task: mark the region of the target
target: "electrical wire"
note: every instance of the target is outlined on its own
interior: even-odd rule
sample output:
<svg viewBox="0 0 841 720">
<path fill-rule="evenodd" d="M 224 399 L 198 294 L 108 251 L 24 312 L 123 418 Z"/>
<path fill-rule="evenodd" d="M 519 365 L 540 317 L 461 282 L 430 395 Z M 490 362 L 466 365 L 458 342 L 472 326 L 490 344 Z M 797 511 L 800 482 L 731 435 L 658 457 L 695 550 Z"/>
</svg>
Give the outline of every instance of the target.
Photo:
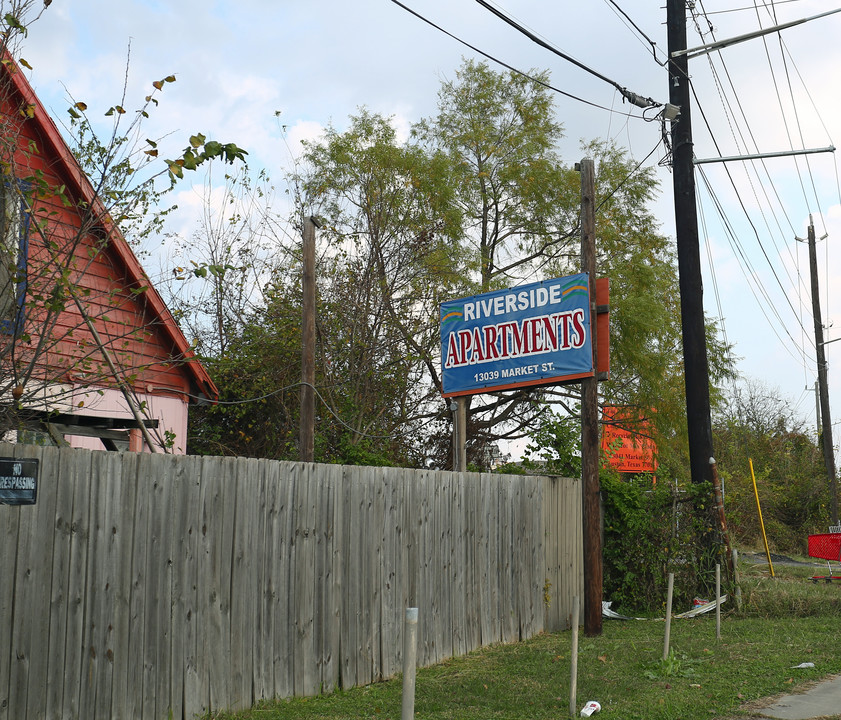
<svg viewBox="0 0 841 720">
<path fill-rule="evenodd" d="M 633 169 L 612 189 L 607 193 L 595 207 L 595 212 L 598 212 L 624 185 L 628 183 L 644 164 L 658 149 L 663 143 L 662 138 L 654 147 L 641 161 L 637 162 Z M 542 270 L 555 256 L 546 256 L 540 264 L 535 268 L 535 272 Z M 580 230 L 580 224 L 567 233 L 564 237 L 571 237 Z"/>
<path fill-rule="evenodd" d="M 730 348 L 731 348 L 727 334 L 723 309 L 719 288 L 718 280 L 712 255 L 712 244 L 710 241 L 710 234 L 707 230 L 705 214 L 703 210 L 703 206 L 699 202 L 699 218 L 704 239 L 704 243 L 707 255 L 709 275 L 712 279 L 713 289 L 720 324 L 725 346 L 730 357 L 731 364 L 735 364 Z"/>
<path fill-rule="evenodd" d="M 398 0 L 391 0 L 391 2 L 435 29 L 453 39 L 489 60 L 519 75 L 552 91 L 576 101 L 600 109 L 627 115 L 631 117 L 639 117 L 633 114 L 616 111 L 594 102 L 586 100 L 558 88 L 538 78 L 532 76 L 497 58 L 456 36 L 407 6 Z"/>
<path fill-rule="evenodd" d="M 766 249 L 761 240 L 757 229 L 738 190 L 738 186 L 735 182 L 729 168 L 725 167 L 725 171 L 734 191 L 745 218 L 752 230 L 758 245 L 774 279 L 782 292 L 785 301 L 795 318 L 799 318 L 798 314 L 786 292 Z M 784 328 L 787 335 L 794 341 L 769 295 L 763 286 L 762 294 L 766 297 L 767 302 L 773 307 L 775 314 Z M 700 171 L 711 192 L 711 186 L 702 167 Z M 723 206 L 717 203 L 719 214 L 723 217 Z M 734 240 L 743 251 L 742 245 L 737 239 L 734 232 Z M 798 324 L 802 327 L 802 323 L 798 320 Z"/>
<path fill-rule="evenodd" d="M 511 17 L 485 0 L 474 0 L 480 5 L 515 29 L 535 43 L 559 57 L 614 87 L 630 102 L 639 107 L 659 107 L 663 104 L 655 102 L 652 98 L 644 98 L 634 93 L 618 83 L 591 68 L 555 47 L 526 28 Z"/>
<path fill-rule="evenodd" d="M 728 219 L 721 202 L 717 196 L 704 170 L 701 166 L 698 170 L 710 197 L 722 221 L 732 248 L 746 279 L 746 283 L 754 297 L 769 326 L 786 350 L 798 363 L 803 361 L 806 357 L 805 352 L 792 336 L 788 329 L 787 325 L 782 319 L 777 308 L 764 287 L 756 282 L 757 275 L 743 247 L 738 239 L 738 235 Z M 771 311 L 792 343 L 786 343 L 777 331 L 776 324 L 771 319 L 766 311 L 766 307 Z M 801 353 L 801 357 L 795 356 L 791 351 L 791 347 L 795 348 Z M 764 304 L 759 298 L 760 294 L 764 299 Z"/>
<path fill-rule="evenodd" d="M 737 130 L 745 148 L 751 147 L 754 152 L 759 152 L 759 147 L 730 73 L 722 55 L 719 50 L 716 54 L 720 62 L 737 106 L 751 142 L 747 142 L 740 126 L 734 127 L 735 114 L 729 100 L 725 94 L 713 61 L 712 54 L 708 55 L 708 62 L 731 128 L 731 133 L 740 151 L 742 147 L 736 134 Z M 764 211 L 747 168 L 754 168 L 760 186 L 770 209 L 780 235 L 784 236 L 775 208 L 771 201 L 765 188 L 765 184 L 759 174 L 755 169 L 755 165 L 753 161 L 749 166 L 745 166 L 749 181 L 767 229 L 778 255 L 782 255 L 782 251 L 776 241 Z M 764 159 L 759 162 L 770 185 L 790 229 L 790 234 L 795 234 L 795 230 Z M 784 244 L 784 248 L 790 258 L 794 261 L 790 244 Z M 788 267 L 783 265 L 791 284 L 796 285 L 795 281 L 788 272 Z M 711 37 L 715 39 L 714 33 L 711 29 Z M 766 47 L 766 58 L 768 56 Z"/>
<path fill-rule="evenodd" d="M 615 12 L 621 16 L 627 24 L 628 24 L 651 46 L 652 54 L 656 62 L 662 66 L 665 66 L 668 62 L 668 58 L 662 61 L 657 60 L 657 43 L 648 36 L 614 0 L 603 0 L 613 7 Z"/>
<path fill-rule="evenodd" d="M 780 46 L 780 54 L 785 72 L 786 84 L 788 97 L 791 98 L 791 103 L 793 108 L 795 124 L 800 138 L 800 145 L 805 148 L 805 141 L 803 136 L 802 127 L 797 109 L 797 104 L 794 98 L 794 90 L 792 86 L 792 68 L 806 92 L 818 118 L 820 119 L 826 132 L 826 127 L 817 109 L 799 70 L 785 44 L 780 33 L 777 33 Z M 811 309 L 804 300 L 803 294 L 809 294 L 810 291 L 805 286 L 804 280 L 802 275 L 799 271 L 799 257 L 795 257 L 793 264 L 796 265 L 798 271 L 794 280 L 789 273 L 788 266 L 784 264 L 783 268 L 788 275 L 789 279 L 794 287 L 798 288 L 798 305 L 801 309 L 800 314 L 796 313 L 797 317 L 797 321 L 801 328 L 801 344 L 805 343 L 804 339 L 807 335 L 803 321 L 802 310 L 805 306 L 811 315 Z M 785 126 L 790 148 L 795 149 L 792 139 L 792 134 L 789 128 L 779 83 L 778 83 L 767 41 L 763 37 L 763 41 L 767 61 L 770 68 L 778 103 L 780 107 L 783 121 Z M 753 138 L 750 125 L 746 117 L 740 102 L 728 70 L 720 51 L 718 56 L 729 82 L 738 106 L 742 113 L 742 117 L 749 132 Z M 777 201 L 789 223 L 790 228 L 792 224 L 787 212 L 764 161 L 762 161 L 762 166 L 769 181 Z M 815 202 L 820 206 L 820 202 L 811 163 L 808 157 L 806 159 L 806 168 L 811 187 L 811 192 Z M 810 205 L 803 180 L 803 176 L 796 158 L 794 162 L 797 169 L 797 174 L 800 181 L 801 190 L 807 209 Z M 721 95 L 721 88 L 711 57 L 710 64 L 713 74 L 716 79 L 716 84 Z M 767 256 L 757 233 L 757 239 L 775 276 L 779 282 L 776 272 L 771 265 L 770 259 Z M 780 249 L 776 242 L 774 233 L 770 232 L 770 237 L 777 250 L 777 254 L 781 255 Z M 757 177 L 761 187 L 765 193 L 766 200 L 769 200 L 764 183 L 757 173 Z M 827 293 L 827 308 L 829 305 L 829 298 L 828 298 L 829 286 L 828 277 L 824 283 Z M 836 190 L 838 190 L 838 172 L 837 163 L 834 163 L 836 178 Z M 792 256 L 791 247 L 790 243 L 786 243 L 785 248 L 789 256 Z M 769 202 L 768 205 L 776 220 L 776 212 L 773 204 Z M 732 177 L 729 178 L 738 197 L 739 193 Z M 765 206 L 758 202 L 757 196 L 757 204 L 764 219 L 766 214 L 760 209 Z M 804 374 L 806 371 L 806 358 L 804 354 Z M 774 8 L 772 3 L 771 10 L 765 5 L 770 14 Z M 788 303 L 788 297 L 781 285 L 781 287 Z M 758 15 L 758 8 L 755 3 L 754 10 Z M 766 227 L 771 230 L 766 218 Z M 777 229 L 780 231 L 779 221 L 777 221 Z M 772 17 L 776 21 L 775 12 Z M 728 101 L 723 97 L 723 103 Z M 821 221 L 823 224 L 823 216 L 821 215 Z M 828 269 L 828 256 L 826 266 Z M 754 226 L 754 231 L 756 235 L 756 229 Z M 838 197 L 841 199 L 841 192 Z M 744 203 L 742 202 L 743 209 L 744 211 Z M 703 35 L 699 28 L 699 33 Z M 753 184 L 751 180 L 751 188 Z"/>
<path fill-rule="evenodd" d="M 791 309 L 794 316 L 798 319 L 798 323 L 802 326 L 799 314 L 794 308 L 789 297 L 784 288 L 777 272 L 762 242 L 758 231 L 750 215 L 729 167 L 725 163 L 725 171 L 745 217 L 751 228 L 761 251 L 774 277 L 782 292 L 786 302 Z M 722 155 L 720 148 L 704 108 L 697 95 L 694 84 L 690 81 L 694 98 L 712 140 L 720 157 Z M 774 304 L 763 287 L 763 294 L 769 303 Z M 785 325 L 775 308 L 775 313 L 780 321 L 781 325 Z M 786 327 L 786 333 L 790 336 Z"/>
</svg>

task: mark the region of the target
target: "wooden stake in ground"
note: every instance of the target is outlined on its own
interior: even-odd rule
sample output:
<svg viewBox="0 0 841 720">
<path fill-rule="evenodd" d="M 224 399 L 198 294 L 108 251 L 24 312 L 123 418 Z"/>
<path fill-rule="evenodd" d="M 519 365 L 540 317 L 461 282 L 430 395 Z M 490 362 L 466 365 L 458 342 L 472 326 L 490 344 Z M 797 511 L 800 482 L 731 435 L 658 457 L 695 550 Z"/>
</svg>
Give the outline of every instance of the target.
<svg viewBox="0 0 841 720">
<path fill-rule="evenodd" d="M 580 600 L 577 594 L 573 600 L 572 622 L 571 657 L 570 703 L 569 708 L 570 717 L 574 717 L 576 713 L 577 695 L 577 671 L 578 649 L 578 636 L 580 605 Z"/>
<path fill-rule="evenodd" d="M 674 573 L 669 573 L 668 578 L 667 600 L 666 605 L 665 628 L 664 646 L 662 660 L 668 660 L 670 639 L 670 630 L 672 611 L 673 585 L 674 583 Z"/>
<path fill-rule="evenodd" d="M 716 564 L 716 639 L 721 640 L 721 622 L 720 603 L 721 597 L 720 564 Z"/>
</svg>

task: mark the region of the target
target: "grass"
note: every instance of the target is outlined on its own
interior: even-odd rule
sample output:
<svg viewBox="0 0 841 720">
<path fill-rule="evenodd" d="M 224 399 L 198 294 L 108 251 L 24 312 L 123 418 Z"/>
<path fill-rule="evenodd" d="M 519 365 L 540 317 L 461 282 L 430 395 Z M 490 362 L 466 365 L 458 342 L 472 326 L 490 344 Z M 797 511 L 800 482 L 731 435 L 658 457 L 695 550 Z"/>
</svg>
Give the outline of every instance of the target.
<svg viewBox="0 0 841 720">
<path fill-rule="evenodd" d="M 716 641 L 714 613 L 692 620 L 673 620 L 671 628 L 671 655 L 663 661 L 664 622 L 660 620 L 625 621 L 605 620 L 603 635 L 593 638 L 581 636 L 579 646 L 576 714 L 587 700 L 599 700 L 603 709 L 595 718 L 631 720 L 717 720 L 750 716 L 760 698 L 792 692 L 807 683 L 841 671 L 841 659 L 837 651 L 841 621 L 841 583 L 813 583 L 808 579 L 814 569 L 775 566 L 777 579 L 771 579 L 765 565 L 742 564 L 743 610 L 730 609 L 722 615 L 721 641 Z M 518 644 L 492 646 L 417 672 L 415 718 L 425 720 L 549 719 L 569 717 L 571 633 L 545 634 Z M 263 704 L 242 713 L 213 715 L 214 720 L 359 719 L 400 720 L 402 681 L 397 679 L 314 698 L 298 698 Z M 792 669 L 803 661 L 815 663 L 815 669 Z"/>
</svg>

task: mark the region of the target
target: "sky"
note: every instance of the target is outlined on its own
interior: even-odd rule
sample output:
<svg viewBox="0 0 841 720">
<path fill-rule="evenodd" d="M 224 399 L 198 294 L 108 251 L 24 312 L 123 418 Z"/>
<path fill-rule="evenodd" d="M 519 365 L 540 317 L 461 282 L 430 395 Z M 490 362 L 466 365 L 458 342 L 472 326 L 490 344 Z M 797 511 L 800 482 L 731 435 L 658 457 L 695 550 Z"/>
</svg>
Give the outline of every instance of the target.
<svg viewBox="0 0 841 720">
<path fill-rule="evenodd" d="M 137 107 L 153 82 L 173 73 L 178 81 L 166 86 L 148 126 L 148 137 L 165 137 L 160 154 L 172 157 L 195 132 L 246 148 L 252 168 L 265 168 L 278 179 L 300 151 L 301 139 L 316 139 L 329 123 L 341 131 L 361 105 L 391 117 L 404 137 L 412 123 L 434 114 L 440 81 L 453 78 L 463 58 L 484 59 L 481 54 L 426 23 L 391 0 L 309 0 L 239 0 L 235 3 L 210 0 L 53 0 L 30 30 L 20 53 L 34 69 L 26 72 L 39 97 L 58 120 L 65 120 L 70 101 L 85 101 L 92 116 L 121 101 L 125 85 L 126 107 Z M 779 391 L 814 428 L 816 367 L 806 246 L 794 238 L 805 238 L 811 214 L 818 239 L 822 316 L 827 341 L 841 336 L 841 203 L 837 153 L 699 165 L 696 169 L 706 314 L 720 319 L 745 377 Z M 607 138 L 656 171 L 662 193 L 652 208 L 665 234 L 674 237 L 672 182 L 655 110 L 642 111 L 623 102 L 613 83 L 662 104 L 668 100 L 664 3 L 599 0 L 548 3 L 540 0 L 496 0 L 493 5 L 561 52 L 602 76 L 586 71 L 533 42 L 473 0 L 402 0 L 403 4 L 475 48 L 520 70 L 547 69 L 556 87 L 591 104 L 557 94 L 555 107 L 566 134 L 559 150 L 567 165 L 582 158 L 581 141 Z M 694 154 L 701 159 L 830 147 L 841 139 L 841 12 L 692 59 Z M 835 4 L 811 0 L 711 0 L 695 3 L 696 20 L 688 23 L 688 46 L 726 38 L 831 11 Z M 841 434 L 841 344 L 826 344 L 836 448 Z M 199 212 L 201 177 L 193 189 L 187 184 L 178 190 L 179 212 L 172 220 L 177 230 L 189 234 Z"/>
</svg>

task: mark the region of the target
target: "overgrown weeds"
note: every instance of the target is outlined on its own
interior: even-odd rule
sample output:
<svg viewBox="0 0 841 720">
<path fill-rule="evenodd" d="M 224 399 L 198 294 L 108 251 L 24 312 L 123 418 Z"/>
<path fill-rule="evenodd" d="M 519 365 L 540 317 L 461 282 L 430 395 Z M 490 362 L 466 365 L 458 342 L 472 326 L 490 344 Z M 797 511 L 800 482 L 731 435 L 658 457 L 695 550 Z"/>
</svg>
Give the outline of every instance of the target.
<svg viewBox="0 0 841 720">
<path fill-rule="evenodd" d="M 800 564 L 774 565 L 775 577 L 771 576 L 767 562 L 742 563 L 740 574 L 742 599 L 740 616 L 770 619 L 776 618 L 841 617 L 841 581 L 810 580 L 814 577 L 834 575 L 841 575 L 841 566 L 834 562 L 831 569 L 825 565 L 815 564 L 813 559 L 793 561 Z"/>
</svg>

